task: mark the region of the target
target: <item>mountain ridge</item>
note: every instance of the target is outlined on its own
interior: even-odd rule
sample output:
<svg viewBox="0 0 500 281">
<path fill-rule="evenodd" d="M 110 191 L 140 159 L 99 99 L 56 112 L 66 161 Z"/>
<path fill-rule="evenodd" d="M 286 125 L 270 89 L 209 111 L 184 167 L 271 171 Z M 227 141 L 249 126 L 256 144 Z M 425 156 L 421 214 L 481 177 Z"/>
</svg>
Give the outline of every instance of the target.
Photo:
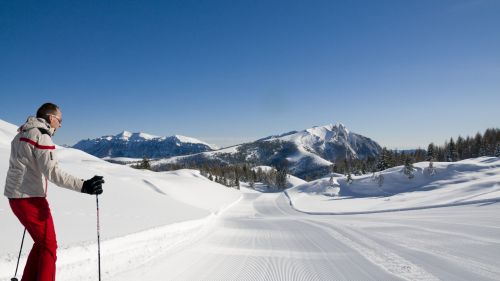
<svg viewBox="0 0 500 281">
<path fill-rule="evenodd" d="M 157 136 L 141 132 L 132 132 L 125 130 L 120 133 L 115 135 L 108 135 L 92 139 L 81 140 L 71 147 L 82 150 L 88 153 L 101 158 L 108 157 L 121 157 L 140 158 L 144 157 L 151 158 L 162 158 L 183 155 L 215 150 L 217 148 L 195 138 L 179 135 L 175 135 L 167 137 L 163 136 Z"/>
<path fill-rule="evenodd" d="M 165 170 L 170 165 L 174 164 L 187 165 L 230 165 L 246 163 L 253 165 L 283 166 L 292 174 L 299 177 L 316 176 L 328 173 L 335 162 L 340 159 L 365 159 L 369 157 L 377 157 L 381 150 L 380 145 L 371 139 L 349 131 L 342 123 L 317 126 L 300 131 L 293 131 L 283 134 L 273 135 L 250 142 L 213 151 L 152 161 L 152 166 L 157 170 Z"/>
</svg>

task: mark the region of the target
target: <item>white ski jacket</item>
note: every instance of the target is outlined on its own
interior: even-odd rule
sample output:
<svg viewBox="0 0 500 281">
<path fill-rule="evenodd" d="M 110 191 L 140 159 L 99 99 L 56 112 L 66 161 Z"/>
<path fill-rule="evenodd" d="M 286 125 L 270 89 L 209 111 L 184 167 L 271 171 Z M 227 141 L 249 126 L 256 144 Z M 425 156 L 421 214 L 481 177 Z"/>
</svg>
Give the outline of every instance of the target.
<svg viewBox="0 0 500 281">
<path fill-rule="evenodd" d="M 55 146 L 52 141 L 52 133 L 50 129 L 50 125 L 42 118 L 29 117 L 26 123 L 18 129 L 18 133 L 11 143 L 11 152 L 5 187 L 4 195 L 9 198 L 46 197 L 47 180 L 59 186 L 80 192 L 83 185 L 83 180 L 75 177 L 63 171 L 59 168 L 55 153 Z"/>
</svg>

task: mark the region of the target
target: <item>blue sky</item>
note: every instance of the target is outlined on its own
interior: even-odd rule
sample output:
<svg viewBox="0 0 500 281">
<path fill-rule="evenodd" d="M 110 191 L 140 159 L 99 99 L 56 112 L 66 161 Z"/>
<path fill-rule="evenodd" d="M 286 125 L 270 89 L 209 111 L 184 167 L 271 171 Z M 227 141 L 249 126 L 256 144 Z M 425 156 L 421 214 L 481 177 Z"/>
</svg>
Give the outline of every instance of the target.
<svg viewBox="0 0 500 281">
<path fill-rule="evenodd" d="M 283 1 L 263 0 L 192 1 L 0 1 L 0 93 L 2 97 L 1 119 L 19 125 L 44 102 L 51 101 L 61 106 L 63 113 L 63 126 L 54 139 L 58 144 L 74 144 L 80 139 L 118 133 L 124 130 L 145 132 L 164 136 L 178 134 L 194 137 L 221 146 L 249 141 L 273 134 L 341 122 L 353 131 L 369 137 L 390 148 L 411 148 L 426 145 L 432 141 L 440 144 L 450 136 L 467 135 L 500 125 L 500 1 L 492 0 L 434 1 L 411 0 L 379 1 Z"/>
</svg>

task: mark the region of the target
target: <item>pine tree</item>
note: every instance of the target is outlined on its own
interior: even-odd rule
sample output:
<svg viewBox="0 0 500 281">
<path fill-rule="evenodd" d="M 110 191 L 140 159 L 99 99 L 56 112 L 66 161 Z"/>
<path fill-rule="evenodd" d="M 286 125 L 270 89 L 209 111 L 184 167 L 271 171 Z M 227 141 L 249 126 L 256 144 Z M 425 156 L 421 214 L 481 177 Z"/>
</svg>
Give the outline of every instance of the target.
<svg viewBox="0 0 500 281">
<path fill-rule="evenodd" d="M 404 174 L 409 178 L 407 179 L 412 179 L 414 177 L 414 173 L 415 169 L 413 165 L 410 157 L 407 157 L 405 160 L 405 165 L 403 170 Z"/>
<path fill-rule="evenodd" d="M 482 150 L 482 137 L 480 133 L 479 132 L 475 135 L 473 143 L 473 152 L 472 157 L 476 157 L 483 156 L 480 154 L 484 153 L 480 150 Z"/>
<path fill-rule="evenodd" d="M 500 157 L 500 142 L 496 144 L 496 150 L 495 155 L 496 157 Z"/>
<path fill-rule="evenodd" d="M 435 147 L 434 143 L 430 143 L 428 146 L 427 150 L 426 159 L 428 161 L 432 161 L 434 159 Z"/>
<path fill-rule="evenodd" d="M 450 143 L 448 144 L 447 155 L 447 161 L 450 162 L 455 162 L 457 159 L 457 155 L 456 146 L 454 141 L 452 137 L 450 140 Z"/>
<path fill-rule="evenodd" d="M 426 151 L 420 148 L 419 148 L 417 149 L 416 149 L 412 156 L 412 157 L 414 160 L 414 162 L 420 162 L 425 161 L 426 157 Z"/>
<path fill-rule="evenodd" d="M 143 159 L 139 164 L 131 166 L 134 168 L 139 169 L 151 169 L 150 162 L 148 158 L 147 157 L 143 157 Z"/>
<path fill-rule="evenodd" d="M 253 170 L 252 169 L 251 178 L 251 182 L 255 183 L 256 182 L 258 181 L 257 173 Z"/>
<path fill-rule="evenodd" d="M 483 142 L 482 141 L 480 147 L 479 152 L 479 156 L 487 156 L 487 145 Z"/>
<path fill-rule="evenodd" d="M 364 160 L 364 162 L 362 162 L 361 167 L 361 173 L 362 175 L 367 173 L 368 167 L 367 168 L 367 164 Z"/>
<path fill-rule="evenodd" d="M 249 181 L 250 177 L 249 174 L 249 170 L 246 164 L 245 164 L 242 169 L 243 176 L 243 180 L 245 181 Z"/>
<path fill-rule="evenodd" d="M 330 172 L 335 173 L 336 171 L 336 169 L 335 164 L 331 164 L 329 168 L 330 168 Z"/>
<path fill-rule="evenodd" d="M 430 176 L 431 176 L 435 175 L 436 171 L 433 165 L 433 161 L 431 160 L 430 159 L 429 164 L 427 171 Z"/>
<path fill-rule="evenodd" d="M 236 178 L 235 183 L 235 185 L 239 191 L 240 188 L 240 182 L 238 178 Z"/>
<path fill-rule="evenodd" d="M 276 174 L 276 178 L 275 183 L 276 181 L 276 187 L 280 190 L 284 189 L 286 188 L 287 180 L 287 173 L 286 169 L 282 168 L 281 168 L 277 170 Z"/>
<path fill-rule="evenodd" d="M 456 161 L 458 161 L 464 159 L 465 141 L 460 135 L 457 139 L 456 146 L 457 157 Z"/>
<path fill-rule="evenodd" d="M 352 184 L 353 181 L 352 176 L 350 172 L 350 170 L 347 175 L 347 177 L 346 181 L 349 185 Z"/>
<path fill-rule="evenodd" d="M 381 154 L 379 155 L 379 159 L 377 165 L 377 169 L 378 171 L 382 171 L 388 168 L 389 168 L 389 154 L 388 150 L 384 147 L 382 150 Z"/>
</svg>

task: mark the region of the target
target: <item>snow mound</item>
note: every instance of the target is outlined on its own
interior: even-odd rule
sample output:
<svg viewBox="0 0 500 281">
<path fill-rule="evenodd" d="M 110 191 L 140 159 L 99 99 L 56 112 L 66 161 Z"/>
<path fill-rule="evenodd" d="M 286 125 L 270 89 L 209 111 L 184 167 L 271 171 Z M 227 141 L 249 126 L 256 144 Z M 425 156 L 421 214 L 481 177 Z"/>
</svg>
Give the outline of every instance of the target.
<svg viewBox="0 0 500 281">
<path fill-rule="evenodd" d="M 296 209 L 308 212 L 330 212 L 335 213 L 366 212 L 447 206 L 484 201 L 491 201 L 500 200 L 500 158 L 494 157 L 481 157 L 452 163 L 444 162 L 434 162 L 434 174 L 428 168 L 430 162 L 423 162 L 415 164 L 414 178 L 410 179 L 403 173 L 403 166 L 394 167 L 373 175 L 353 176 L 353 182 L 349 184 L 345 177 L 335 177 L 331 180 L 327 177 L 297 186 L 287 191 Z M 380 181 L 379 174 L 384 178 Z"/>
<path fill-rule="evenodd" d="M 76 149 L 57 146 L 56 151 L 61 168 L 72 175 L 85 179 L 98 175 L 104 176 L 105 181 L 103 194 L 99 196 L 101 227 L 101 237 L 103 241 L 122 236 L 172 224 L 207 218 L 239 199 L 241 195 L 239 191 L 222 186 L 203 177 L 195 170 L 185 170 L 158 173 L 147 170 L 137 170 L 124 165 L 113 164 Z M 96 218 L 96 202 L 95 197 L 61 188 L 49 183 L 47 196 L 55 222 L 60 249 L 68 248 L 95 240 Z M 1 268 L 15 256 L 17 258 L 18 245 L 23 229 L 11 211 L 7 198 L 0 199 L 0 219 L 2 227 L 2 237 L 0 244 L 0 279 L 4 278 Z M 17 127 L 0 119 L 0 182 L 4 183 L 9 164 L 10 150 L 10 143 L 17 132 Z M 28 238 L 27 245 L 31 242 Z M 57 136 L 53 139 L 57 141 Z"/>
</svg>

